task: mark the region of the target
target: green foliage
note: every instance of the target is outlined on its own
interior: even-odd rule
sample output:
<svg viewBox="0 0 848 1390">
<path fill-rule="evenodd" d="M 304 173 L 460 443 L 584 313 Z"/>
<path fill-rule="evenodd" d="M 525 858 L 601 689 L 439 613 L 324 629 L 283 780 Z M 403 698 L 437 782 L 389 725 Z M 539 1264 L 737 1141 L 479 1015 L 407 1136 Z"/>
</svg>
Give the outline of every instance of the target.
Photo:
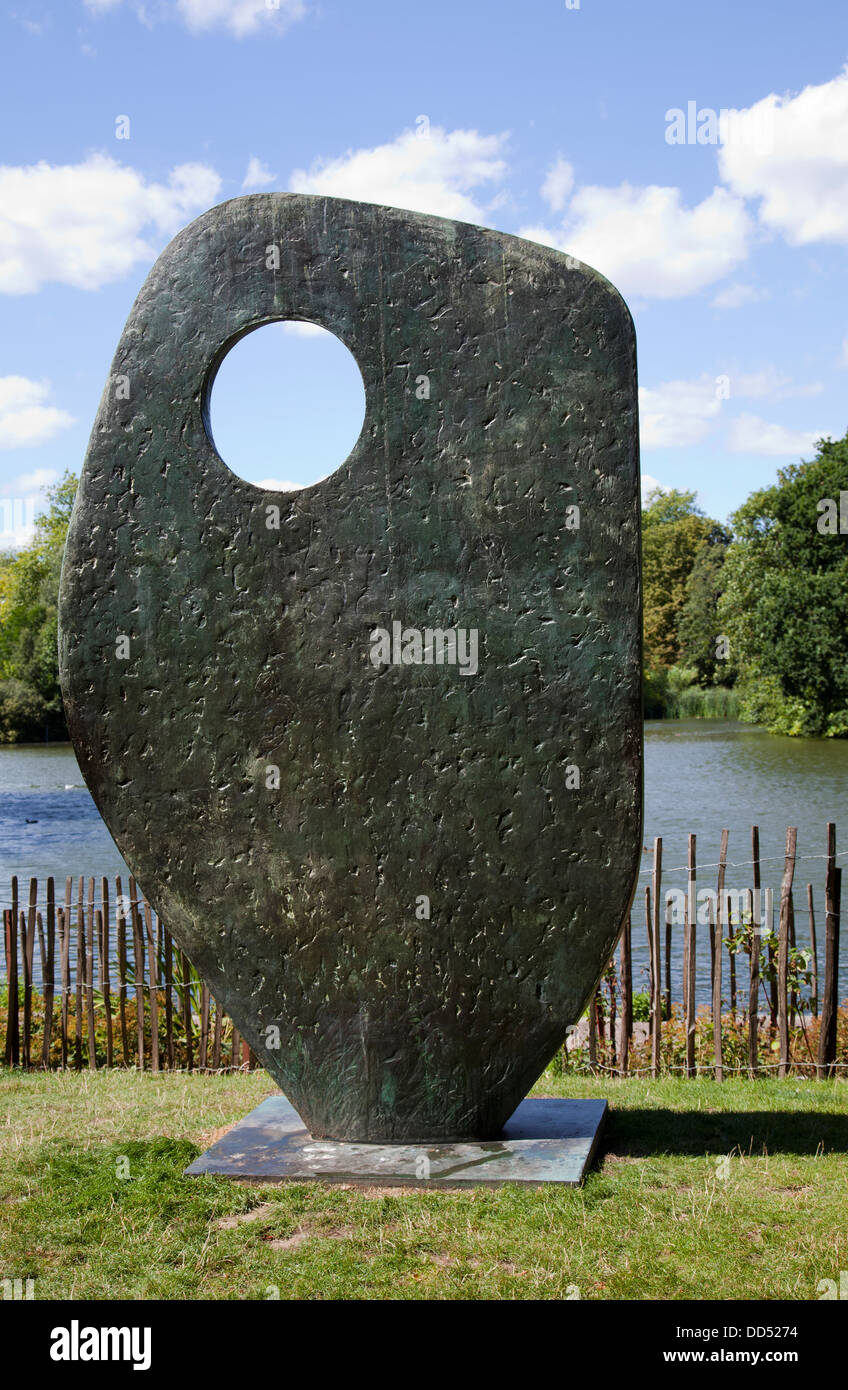
<svg viewBox="0 0 848 1390">
<path fill-rule="evenodd" d="M 678 615 L 677 630 L 682 660 L 695 669 L 697 682 L 704 688 L 727 680 L 727 663 L 717 657 L 717 640 L 720 635 L 718 606 L 724 582 L 724 566 L 730 541 L 729 532 L 715 533 L 713 538 L 705 541 L 698 550 L 687 583 L 685 600 Z"/>
<path fill-rule="evenodd" d="M 651 1004 L 650 994 L 643 992 L 633 993 L 632 1000 L 634 1022 L 650 1022 Z"/>
<path fill-rule="evenodd" d="M 668 700 L 668 686 L 667 671 L 661 668 L 648 669 L 646 666 L 643 670 L 643 710 L 645 719 L 659 719 L 665 717 Z"/>
<path fill-rule="evenodd" d="M 712 690 L 717 680 L 727 681 L 726 663 L 717 660 L 716 642 L 719 632 L 717 612 L 725 558 L 731 537 L 728 530 L 703 514 L 696 504 L 694 492 L 653 490 L 643 511 L 644 711 L 646 718 L 735 717 L 738 703 L 727 689 Z"/>
<path fill-rule="evenodd" d="M 734 515 L 735 538 L 726 559 L 726 583 L 718 605 L 721 624 L 730 637 L 732 661 L 738 677 L 743 719 L 764 724 L 770 731 L 794 736 L 848 737 L 848 540 L 844 535 L 820 530 L 822 498 L 838 503 L 840 492 L 848 491 L 848 436 L 839 441 L 820 441 L 815 459 L 779 471 L 777 485 L 755 492 Z"/>
<path fill-rule="evenodd" d="M 77 485 L 76 477 L 69 473 L 47 493 L 47 510 L 37 517 L 35 538 L 22 550 L 0 557 L 0 742 L 65 738 L 67 734 L 58 677 L 57 639 L 58 635 L 58 591 L 64 545 Z"/>
<path fill-rule="evenodd" d="M 646 719 L 686 719 L 697 718 L 720 719 L 735 719 L 739 717 L 740 702 L 736 690 L 721 686 L 702 687 L 697 681 L 697 668 L 672 666 L 666 669 L 659 668 L 643 673 L 643 694 L 644 714 Z"/>
<path fill-rule="evenodd" d="M 729 541 L 729 533 L 717 522 L 706 517 L 696 505 L 694 492 L 672 490 L 665 492 L 656 489 L 649 495 L 642 517 L 642 544 L 645 666 L 649 671 L 673 666 L 681 656 L 681 639 L 677 630 L 690 594 L 690 578 L 704 550 L 723 549 Z M 714 643 L 715 629 L 703 635 L 698 626 L 699 614 L 694 610 L 689 615 L 687 633 L 691 629 L 690 639 L 699 643 L 709 637 Z M 707 573 L 706 560 L 701 567 L 702 576 Z M 708 615 L 701 615 L 702 626 Z"/>
<path fill-rule="evenodd" d="M 690 719 L 694 718 L 734 720 L 739 717 L 740 702 L 736 691 L 722 686 L 712 686 L 704 688 L 695 682 L 678 691 L 670 691 L 664 710 L 664 717 L 672 719 Z"/>
</svg>

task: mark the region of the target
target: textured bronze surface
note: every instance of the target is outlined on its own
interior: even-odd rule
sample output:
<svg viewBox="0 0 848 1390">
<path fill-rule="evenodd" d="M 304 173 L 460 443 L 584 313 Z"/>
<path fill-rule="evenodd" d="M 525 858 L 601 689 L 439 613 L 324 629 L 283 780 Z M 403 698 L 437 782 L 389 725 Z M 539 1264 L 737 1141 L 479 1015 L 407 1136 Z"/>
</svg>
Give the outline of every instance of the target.
<svg viewBox="0 0 848 1390">
<path fill-rule="evenodd" d="M 86 456 L 61 579 L 60 663 L 68 720 L 81 768 L 104 819 L 143 889 L 316 1137 L 382 1142 L 489 1138 L 497 1134 L 583 1010 L 627 913 L 641 853 L 640 573 L 635 340 L 625 303 L 600 275 L 550 249 L 474 226 L 346 200 L 262 193 L 215 207 L 175 237 L 147 277 L 120 341 Z M 357 360 L 366 386 L 366 423 L 351 454 L 327 480 L 294 493 L 267 493 L 233 475 L 216 453 L 207 425 L 210 386 L 222 357 L 244 332 L 284 317 L 309 319 L 338 334 Z M 400 622 L 408 655 L 419 655 L 411 628 L 477 631 L 479 664 L 375 664 L 374 632 Z"/>
</svg>

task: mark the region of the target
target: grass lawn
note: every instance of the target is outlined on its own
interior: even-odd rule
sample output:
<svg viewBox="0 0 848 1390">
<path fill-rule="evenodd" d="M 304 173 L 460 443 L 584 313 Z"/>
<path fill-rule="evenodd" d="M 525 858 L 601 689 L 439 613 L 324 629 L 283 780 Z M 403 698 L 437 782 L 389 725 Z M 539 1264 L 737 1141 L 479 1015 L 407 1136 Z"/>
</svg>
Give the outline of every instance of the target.
<svg viewBox="0 0 848 1390">
<path fill-rule="evenodd" d="M 218 1178 L 183 1179 L 189 1161 L 275 1088 L 264 1073 L 218 1076 L 121 1072 L 22 1074 L 0 1071 L 0 1278 L 34 1278 L 36 1299 L 464 1298 L 469 1299 L 818 1299 L 818 1283 L 848 1269 L 848 1081 L 746 1081 L 543 1078 L 534 1094 L 607 1097 L 611 1110 L 600 1159 L 581 1190 L 509 1187 L 455 1192 L 241 1184 Z"/>
</svg>

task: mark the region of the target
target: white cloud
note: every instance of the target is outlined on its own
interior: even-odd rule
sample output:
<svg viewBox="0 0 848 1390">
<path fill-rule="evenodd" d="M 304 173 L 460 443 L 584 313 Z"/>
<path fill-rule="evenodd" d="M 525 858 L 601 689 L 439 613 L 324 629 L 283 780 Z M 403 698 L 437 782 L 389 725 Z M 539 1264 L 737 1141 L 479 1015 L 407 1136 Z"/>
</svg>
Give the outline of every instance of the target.
<svg viewBox="0 0 848 1390">
<path fill-rule="evenodd" d="M 26 494 L 43 491 L 54 483 L 58 481 L 59 477 L 57 470 L 48 468 L 41 468 L 18 476 L 13 484 L 15 490 Z"/>
<path fill-rule="evenodd" d="M 845 337 L 842 342 L 841 353 L 838 364 L 842 368 L 848 367 L 848 337 Z"/>
<path fill-rule="evenodd" d="M 83 289 L 95 289 L 126 274 L 135 264 L 152 260 L 157 252 L 156 237 L 172 234 L 192 216 L 212 204 L 222 183 L 214 169 L 202 164 L 183 164 L 172 169 L 167 184 L 149 183 L 137 171 L 104 154 L 93 154 L 80 164 L 67 165 L 0 166 L 0 293 L 29 294 L 52 280 Z"/>
<path fill-rule="evenodd" d="M 806 397 L 820 394 L 824 388 L 822 382 L 814 382 L 801 385 L 794 384 L 792 378 L 771 365 L 750 373 L 730 373 L 729 378 L 731 396 L 739 396 L 755 399 L 769 398 L 776 401 L 793 397 Z"/>
<path fill-rule="evenodd" d="M 807 86 L 799 95 L 779 97 L 773 94 L 732 115 L 735 137 L 719 148 L 719 166 L 722 178 L 734 193 L 749 199 L 760 199 L 759 216 L 765 226 L 781 233 L 791 244 L 802 245 L 818 241 L 848 243 L 848 69 L 824 84 Z M 768 130 L 769 140 L 756 137 Z"/>
<path fill-rule="evenodd" d="M 307 8 L 303 0 L 249 0 L 161 0 L 156 14 L 180 19 L 193 34 L 215 29 L 223 29 L 240 38 L 267 31 L 282 33 L 307 14 Z M 84 0 L 87 9 L 95 16 L 117 9 L 125 0 Z M 129 6 L 141 21 L 149 25 L 151 21 L 149 6 L 137 0 Z"/>
<path fill-rule="evenodd" d="M 734 373 L 729 375 L 730 391 L 732 395 L 758 399 L 765 398 L 780 399 L 792 393 L 791 388 L 792 378 L 772 366 L 768 366 L 757 371 L 748 373 Z"/>
<path fill-rule="evenodd" d="M 639 388 L 640 437 L 643 448 L 691 447 L 701 442 L 717 423 L 726 402 L 736 399 L 767 399 L 776 401 L 794 397 L 806 397 L 819 394 L 824 389 L 820 381 L 797 386 L 791 378 L 771 364 L 751 372 L 727 372 L 714 377 L 704 372 L 699 378 L 671 380 L 653 388 Z M 742 420 L 753 420 L 753 416 L 742 416 Z M 767 448 L 756 452 L 772 452 Z"/>
<path fill-rule="evenodd" d="M 507 138 L 506 134 L 484 136 L 474 130 L 446 130 L 431 126 L 427 134 L 406 130 L 393 141 L 376 147 L 351 150 L 337 158 L 314 161 L 309 169 L 293 169 L 289 183 L 292 191 L 362 200 L 467 221 L 480 221 L 485 214 L 474 196 L 480 185 L 502 181 L 508 167 L 501 157 Z"/>
<path fill-rule="evenodd" d="M 705 437 L 720 414 L 722 401 L 715 378 L 705 374 L 697 380 L 679 380 L 667 382 L 654 389 L 639 388 L 640 440 L 643 448 L 685 447 L 697 444 Z"/>
<path fill-rule="evenodd" d="M 283 332 L 291 336 L 313 338 L 322 336 L 331 337 L 336 336 L 319 325 L 306 321 L 287 320 L 282 323 Z"/>
<path fill-rule="evenodd" d="M 33 20 L 27 16 L 21 15 L 14 11 L 9 11 L 9 17 L 12 21 L 17 23 L 28 33 L 35 37 L 39 37 L 45 33 L 50 26 L 50 21 L 48 17 L 41 20 Z"/>
<path fill-rule="evenodd" d="M 47 381 L 38 382 L 22 376 L 12 375 L 0 378 L 0 450 L 40 445 L 51 439 L 74 423 L 73 417 L 65 411 L 46 403 L 50 392 L 50 385 Z"/>
<path fill-rule="evenodd" d="M 713 307 L 723 309 L 732 309 L 769 298 L 770 292 L 765 289 L 760 289 L 746 283 L 734 283 L 718 293 L 712 301 Z"/>
<path fill-rule="evenodd" d="M 277 0 L 277 4 L 269 4 L 267 0 L 177 0 L 177 8 L 188 27 L 195 32 L 221 27 L 226 28 L 237 37 L 243 37 L 268 28 L 286 29 L 306 15 L 306 7 L 302 0 Z"/>
<path fill-rule="evenodd" d="M 731 452 L 768 456 L 797 458 L 812 455 L 817 440 L 823 435 L 824 431 L 794 431 L 778 424 L 770 423 L 753 414 L 743 414 L 732 421 L 728 438 L 728 446 Z"/>
<path fill-rule="evenodd" d="M 666 485 L 662 483 L 651 475 L 646 473 L 641 473 L 641 499 L 643 507 L 647 503 L 648 495 L 655 489 L 660 489 L 665 492 L 669 490 Z"/>
<path fill-rule="evenodd" d="M 242 184 L 242 190 L 244 191 L 266 187 L 274 182 L 277 177 L 260 159 L 250 156 L 245 175 Z"/>
<path fill-rule="evenodd" d="M 554 212 L 562 211 L 573 188 L 574 182 L 574 175 L 573 166 L 560 155 L 549 171 L 543 183 L 541 190 L 542 197 Z"/>
<path fill-rule="evenodd" d="M 617 187 L 583 186 L 572 197 L 561 228 L 523 227 L 519 235 L 557 247 L 590 265 L 611 280 L 622 293 L 647 298 L 669 299 L 693 294 L 730 273 L 747 255 L 753 224 L 742 200 L 719 187 L 693 208 L 684 207 L 678 188 L 657 186 L 637 187 L 625 183 Z"/>
</svg>

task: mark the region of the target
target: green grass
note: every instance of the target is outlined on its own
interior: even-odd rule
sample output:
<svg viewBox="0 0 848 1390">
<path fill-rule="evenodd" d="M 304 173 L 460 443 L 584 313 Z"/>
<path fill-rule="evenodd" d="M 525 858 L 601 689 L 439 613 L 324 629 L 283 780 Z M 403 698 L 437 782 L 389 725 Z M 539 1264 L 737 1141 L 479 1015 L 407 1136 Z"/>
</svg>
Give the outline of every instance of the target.
<svg viewBox="0 0 848 1390">
<path fill-rule="evenodd" d="M 34 1278 L 36 1299 L 241 1299 L 296 1298 L 601 1299 L 817 1299 L 817 1284 L 848 1268 L 848 1083 L 803 1081 L 611 1080 L 546 1077 L 536 1093 L 608 1097 L 612 1112 L 599 1162 L 581 1190 L 511 1187 L 455 1192 L 238 1184 L 219 1178 L 183 1179 L 187 1162 L 274 1089 L 264 1073 L 209 1077 L 180 1074 L 158 1076 L 115 1071 L 92 1074 L 0 1073 L 0 1278 Z"/>
</svg>

